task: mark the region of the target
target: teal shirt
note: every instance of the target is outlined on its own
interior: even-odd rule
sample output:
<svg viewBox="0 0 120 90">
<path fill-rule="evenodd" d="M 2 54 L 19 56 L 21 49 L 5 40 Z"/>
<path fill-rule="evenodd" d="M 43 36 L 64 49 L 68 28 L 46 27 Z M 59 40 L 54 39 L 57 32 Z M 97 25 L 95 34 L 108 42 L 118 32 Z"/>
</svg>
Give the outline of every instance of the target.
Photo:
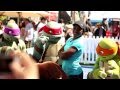
<svg viewBox="0 0 120 90">
<path fill-rule="evenodd" d="M 68 60 L 63 60 L 62 67 L 62 68 L 64 71 L 68 76 L 71 75 L 78 75 L 82 73 L 82 69 L 79 63 L 80 63 L 81 56 L 83 52 L 84 49 L 82 39 L 81 37 L 75 40 L 74 41 L 72 37 L 70 38 L 66 41 L 66 43 L 64 47 L 64 51 L 66 51 L 71 47 L 73 46 L 77 48 L 78 51 L 74 53 L 71 57 L 68 58 Z"/>
</svg>

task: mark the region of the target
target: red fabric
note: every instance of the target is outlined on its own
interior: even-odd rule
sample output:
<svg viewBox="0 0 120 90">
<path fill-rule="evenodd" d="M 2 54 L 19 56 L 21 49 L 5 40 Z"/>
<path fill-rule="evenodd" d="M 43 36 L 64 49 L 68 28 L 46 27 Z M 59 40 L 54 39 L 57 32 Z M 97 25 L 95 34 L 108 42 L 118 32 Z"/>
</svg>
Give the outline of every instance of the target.
<svg viewBox="0 0 120 90">
<path fill-rule="evenodd" d="M 115 37 L 116 37 L 119 32 L 120 28 L 119 29 L 118 25 L 114 25 L 116 26 L 112 26 L 112 36 Z"/>
<path fill-rule="evenodd" d="M 46 61 L 48 62 L 38 63 L 38 64 L 40 76 L 40 79 L 57 79 L 61 77 L 61 79 L 67 79 L 67 76 L 61 68 L 60 66 L 55 63 L 54 63 L 51 61 Z"/>
<path fill-rule="evenodd" d="M 42 31 L 44 27 L 44 25 L 38 32 L 38 33 Z"/>
<path fill-rule="evenodd" d="M 120 43 L 118 42 L 116 42 L 118 46 L 118 51 L 117 53 L 120 57 Z"/>
<path fill-rule="evenodd" d="M 50 28 L 46 26 L 42 27 L 38 32 L 41 32 L 43 29 L 45 33 L 46 31 L 47 34 L 54 35 L 58 35 L 62 34 L 62 28 L 54 29 Z M 50 33 L 50 31 L 51 31 L 51 32 Z"/>
<path fill-rule="evenodd" d="M 108 29 L 106 32 L 106 37 L 111 37 L 112 35 L 110 31 Z"/>
</svg>

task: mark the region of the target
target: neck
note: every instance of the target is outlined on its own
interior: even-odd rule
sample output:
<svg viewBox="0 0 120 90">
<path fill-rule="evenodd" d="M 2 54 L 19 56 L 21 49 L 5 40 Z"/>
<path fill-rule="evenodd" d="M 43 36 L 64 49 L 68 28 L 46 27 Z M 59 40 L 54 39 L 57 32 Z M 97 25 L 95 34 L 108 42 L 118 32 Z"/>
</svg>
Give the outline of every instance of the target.
<svg viewBox="0 0 120 90">
<path fill-rule="evenodd" d="M 74 40 L 82 36 L 74 36 L 73 39 Z"/>
</svg>

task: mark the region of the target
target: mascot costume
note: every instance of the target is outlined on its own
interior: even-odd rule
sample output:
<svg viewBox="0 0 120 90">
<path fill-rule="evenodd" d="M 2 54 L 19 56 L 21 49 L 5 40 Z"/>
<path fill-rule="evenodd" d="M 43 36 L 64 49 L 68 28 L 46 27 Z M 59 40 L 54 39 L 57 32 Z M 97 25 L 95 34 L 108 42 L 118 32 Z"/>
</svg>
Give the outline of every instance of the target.
<svg viewBox="0 0 120 90">
<path fill-rule="evenodd" d="M 49 61 L 56 62 L 54 63 L 58 62 L 59 57 L 58 56 L 58 51 L 62 48 L 64 44 L 63 41 L 65 42 L 65 40 L 61 40 L 61 39 L 63 36 L 63 31 L 60 24 L 56 22 L 52 21 L 48 22 L 47 24 L 38 31 L 42 32 L 41 36 L 39 36 L 35 42 L 34 47 L 33 58 L 38 62 L 42 62 Z"/>
<path fill-rule="evenodd" d="M 2 41 L 0 43 L 0 53 L 4 54 L 5 53 L 10 50 L 19 50 L 25 52 L 26 52 L 26 47 L 24 41 L 20 39 L 20 30 L 18 26 L 15 22 L 14 20 L 10 20 L 5 28 L 3 33 L 2 36 Z"/>
<path fill-rule="evenodd" d="M 37 64 L 39 69 L 39 76 L 40 74 L 39 78 L 42 79 L 47 79 L 45 80 L 54 79 L 68 79 L 67 75 L 65 73 L 62 69 L 58 64 L 51 61 L 46 61 L 48 62 L 39 63 Z"/>
<path fill-rule="evenodd" d="M 114 40 L 107 38 L 105 38 L 101 40 L 98 44 L 98 45 L 96 49 L 96 51 L 98 55 L 98 57 L 94 67 L 93 71 L 89 72 L 88 75 L 88 79 L 119 79 L 120 77 L 120 53 L 119 55 L 120 51 L 118 50 L 120 50 L 119 46 L 120 46 L 118 42 L 117 44 Z"/>
</svg>

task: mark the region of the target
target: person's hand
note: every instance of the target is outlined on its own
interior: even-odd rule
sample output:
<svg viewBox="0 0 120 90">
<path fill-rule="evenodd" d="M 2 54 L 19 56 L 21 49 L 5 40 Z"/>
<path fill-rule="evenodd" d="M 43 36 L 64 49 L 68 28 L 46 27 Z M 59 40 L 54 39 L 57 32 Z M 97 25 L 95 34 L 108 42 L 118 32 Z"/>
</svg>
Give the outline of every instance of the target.
<svg viewBox="0 0 120 90">
<path fill-rule="evenodd" d="M 63 51 L 59 51 L 58 54 L 59 58 L 61 58 L 62 54 Z"/>
<path fill-rule="evenodd" d="M 13 52 L 12 54 L 14 58 L 13 62 L 11 63 L 10 67 L 15 78 L 16 79 L 38 79 L 39 77 L 39 73 L 38 66 L 37 66 L 35 61 L 27 54 L 22 52 Z"/>
</svg>

